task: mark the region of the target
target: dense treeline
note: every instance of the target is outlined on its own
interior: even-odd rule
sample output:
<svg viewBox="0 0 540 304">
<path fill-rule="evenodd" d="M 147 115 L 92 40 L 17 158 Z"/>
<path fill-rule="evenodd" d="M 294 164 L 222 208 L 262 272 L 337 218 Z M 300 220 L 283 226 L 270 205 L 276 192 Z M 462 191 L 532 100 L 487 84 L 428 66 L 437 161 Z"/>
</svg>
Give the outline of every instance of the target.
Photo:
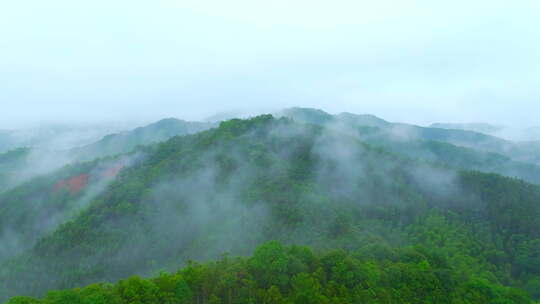
<svg viewBox="0 0 540 304">
<path fill-rule="evenodd" d="M 50 292 L 41 300 L 24 297 L 14 297 L 7 304 L 84 304 L 105 303 L 110 304 L 207 303 L 212 304 L 251 303 L 272 304 L 287 303 L 310 304 L 334 303 L 338 304 L 355 303 L 468 303 L 472 304 L 491 303 L 532 303 L 522 291 L 500 285 L 483 278 L 462 278 L 458 271 L 451 267 L 448 260 L 421 247 L 396 250 L 386 247 L 367 245 L 355 251 L 334 250 L 321 254 L 315 254 L 309 248 L 297 246 L 285 247 L 278 242 L 269 242 L 259 247 L 250 258 L 230 258 L 226 256 L 218 261 L 204 264 L 193 263 L 173 274 L 163 272 L 152 279 L 144 279 L 134 276 L 114 284 L 93 284 L 83 288 Z"/>
<path fill-rule="evenodd" d="M 161 144 L 140 148 L 136 154 L 141 155 L 79 213 L 39 240 L 28 250 L 0 266 L 0 299 L 18 295 L 42 296 L 51 289 L 66 289 L 98 282 L 114 282 L 134 275 L 151 276 L 161 269 L 172 271 L 189 259 L 212 260 L 224 252 L 246 256 L 262 243 L 275 239 L 287 244 L 303 244 L 325 253 L 312 256 L 313 262 L 288 262 L 300 247 L 284 248 L 273 242 L 257 250 L 251 259 L 230 259 L 203 265 L 191 265 L 178 273 L 189 289 L 194 303 L 252 303 L 260 303 L 264 293 L 275 294 L 279 301 L 311 303 L 297 294 L 303 289 L 312 291 L 317 301 L 341 303 L 469 303 L 528 303 L 527 296 L 539 298 L 540 272 L 540 188 L 513 178 L 477 172 L 457 172 L 450 168 L 412 159 L 367 144 L 352 135 L 265 115 L 248 120 L 230 120 L 211 130 L 172 139 Z M 349 281 L 336 280 L 325 269 L 324 262 L 330 256 L 342 257 L 360 269 L 372 269 L 369 280 L 344 269 Z M 286 262 L 270 263 L 271 273 L 253 271 L 252 261 L 268 250 L 282 251 Z M 160 293 L 159 281 L 132 279 L 114 286 L 91 286 L 122 301 L 122 285 L 132 281 L 153 290 L 150 294 Z M 66 297 L 82 297 L 88 289 L 65 292 Z M 235 294 L 221 284 L 240 282 Z M 342 266 L 332 260 L 327 267 L 348 269 L 347 263 Z M 201 271 L 199 281 L 188 278 L 192 271 Z M 51 293 L 44 301 L 52 301 L 63 293 Z M 32 208 L 31 203 L 19 203 L 26 208 Z"/>
</svg>

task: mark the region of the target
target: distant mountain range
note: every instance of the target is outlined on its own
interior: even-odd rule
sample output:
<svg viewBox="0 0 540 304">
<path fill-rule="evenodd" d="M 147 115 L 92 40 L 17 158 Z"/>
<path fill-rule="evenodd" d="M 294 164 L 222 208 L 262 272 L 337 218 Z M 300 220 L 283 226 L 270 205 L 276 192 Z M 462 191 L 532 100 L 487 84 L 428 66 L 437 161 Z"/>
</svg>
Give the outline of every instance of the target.
<svg viewBox="0 0 540 304">
<path fill-rule="evenodd" d="M 511 127 L 500 125 L 495 125 L 484 123 L 469 123 L 465 124 L 445 123 L 435 123 L 429 127 L 437 128 L 473 131 L 490 135 L 502 138 L 509 140 L 521 142 L 536 141 L 540 141 L 540 127 L 533 127 L 523 128 Z"/>
<path fill-rule="evenodd" d="M 504 126 L 498 126 L 485 123 L 469 123 L 465 124 L 447 123 L 435 123 L 429 126 L 432 128 L 438 128 L 449 129 L 462 130 L 473 131 L 486 134 L 494 135 L 504 129 Z"/>
<path fill-rule="evenodd" d="M 429 144 L 434 145 L 445 143 L 453 146 L 453 150 L 475 154 L 480 158 L 495 157 L 501 160 L 505 158 L 524 164 L 540 165 L 540 145 L 536 142 L 514 142 L 478 132 L 465 130 L 424 127 L 401 123 L 392 123 L 371 115 L 359 115 L 348 113 L 343 113 L 336 115 L 331 115 L 321 110 L 301 108 L 291 108 L 277 114 L 303 122 L 317 124 L 345 132 L 351 132 L 365 141 L 390 149 L 403 152 L 401 149 L 404 144 L 423 145 Z M 419 156 L 437 159 L 435 151 L 427 151 L 428 153 L 415 154 L 420 151 L 414 151 L 413 157 Z"/>
<path fill-rule="evenodd" d="M 472 168 L 483 171 L 518 177 L 534 183 L 540 183 L 540 142 L 513 142 L 479 132 L 483 130 L 487 133 L 500 127 L 483 124 L 435 124 L 430 127 L 423 127 L 401 123 L 392 123 L 372 115 L 360 115 L 348 113 L 332 115 L 318 109 L 302 108 L 291 108 L 278 112 L 276 116 L 289 117 L 300 122 L 316 124 L 352 134 L 371 144 L 415 158 L 419 158 L 461 168 Z M 49 134 L 39 140 L 33 139 L 26 143 L 36 143 L 36 147 L 14 150 L 0 155 L 0 192 L 32 177 L 49 172 L 72 162 L 88 160 L 130 152 L 138 146 L 161 142 L 174 136 L 191 134 L 217 126 L 216 122 L 189 122 L 173 118 L 169 118 L 135 129 L 107 135 L 91 143 L 67 149 L 59 149 L 54 138 L 54 128 L 44 130 L 40 133 Z M 70 130 L 66 127 L 58 127 L 59 137 L 65 139 L 67 134 L 78 134 L 79 129 Z M 83 136 L 78 143 L 89 141 Z"/>
<path fill-rule="evenodd" d="M 107 135 L 100 140 L 94 143 L 70 150 L 69 154 L 74 156 L 78 160 L 88 159 L 88 160 L 100 157 L 114 155 L 129 152 L 140 145 L 145 145 L 165 141 L 172 137 L 181 135 L 192 134 L 217 126 L 217 123 L 205 122 L 190 122 L 172 118 L 167 118 L 151 124 L 128 131 L 120 133 Z"/>
<path fill-rule="evenodd" d="M 51 150 L 64 150 L 83 145 L 89 144 L 98 140 L 105 135 L 133 128 L 133 124 L 109 123 L 101 124 L 82 124 L 78 125 L 72 124 L 44 124 L 39 126 L 12 130 L 0 130 L 0 153 L 6 152 L 17 148 L 28 147 Z"/>
<path fill-rule="evenodd" d="M 128 131 L 107 135 L 97 141 L 77 147 L 62 149 L 55 145 L 55 140 L 47 137 L 35 142 L 36 146 L 15 149 L 4 153 L 0 153 L 0 192 L 32 177 L 50 172 L 70 163 L 91 160 L 101 157 L 111 156 L 132 151 L 135 147 L 164 141 L 174 136 L 195 133 L 213 127 L 216 123 L 191 122 L 170 118 Z M 62 129 L 59 136 L 63 138 L 64 134 L 78 134 L 79 129 L 71 130 Z M 52 132 L 50 129 L 43 132 Z"/>
</svg>

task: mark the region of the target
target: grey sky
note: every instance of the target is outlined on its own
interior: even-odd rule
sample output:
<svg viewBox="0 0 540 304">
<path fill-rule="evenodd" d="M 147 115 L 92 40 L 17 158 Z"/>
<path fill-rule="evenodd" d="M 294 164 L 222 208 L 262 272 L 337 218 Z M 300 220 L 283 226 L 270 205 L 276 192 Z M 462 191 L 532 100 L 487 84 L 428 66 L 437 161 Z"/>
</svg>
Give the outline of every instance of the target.
<svg viewBox="0 0 540 304">
<path fill-rule="evenodd" d="M 317 107 L 332 112 L 372 113 L 387 119 L 425 124 L 437 121 L 485 121 L 539 126 L 540 93 L 540 0 L 510 0 L 400 1 L 379 0 L 375 1 L 348 0 L 342 1 L 291 0 L 265 1 L 232 0 L 224 1 L 185 0 L 126 1 L 18 0 L 0 1 L 0 127 L 4 128 L 39 121 L 51 121 L 155 119 L 172 116 L 189 119 L 198 119 L 216 112 L 241 109 L 254 110 L 271 110 L 289 106 Z"/>
</svg>

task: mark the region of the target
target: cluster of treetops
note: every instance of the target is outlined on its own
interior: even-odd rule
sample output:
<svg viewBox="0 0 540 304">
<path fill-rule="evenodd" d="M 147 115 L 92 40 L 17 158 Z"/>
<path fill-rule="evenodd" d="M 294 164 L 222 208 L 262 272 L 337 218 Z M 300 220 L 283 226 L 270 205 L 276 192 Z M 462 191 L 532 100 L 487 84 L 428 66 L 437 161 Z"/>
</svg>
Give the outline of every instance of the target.
<svg viewBox="0 0 540 304">
<path fill-rule="evenodd" d="M 315 253 L 307 247 L 297 246 L 285 246 L 276 241 L 270 241 L 257 248 L 252 256 L 231 258 L 227 254 L 217 261 L 202 264 L 193 262 L 175 273 L 162 272 L 152 278 L 146 279 L 136 276 L 111 284 L 94 284 L 81 288 L 48 292 L 42 299 L 21 296 L 12 298 L 6 304 L 171 304 L 175 303 L 212 304 L 252 303 L 271 304 L 294 304 L 413 303 L 507 304 L 512 303 L 532 303 L 528 295 L 520 290 L 500 285 L 482 277 L 461 277 L 462 270 L 450 265 L 444 257 L 433 253 L 422 247 L 414 247 L 397 250 L 375 244 L 356 251 L 335 250 Z"/>
</svg>

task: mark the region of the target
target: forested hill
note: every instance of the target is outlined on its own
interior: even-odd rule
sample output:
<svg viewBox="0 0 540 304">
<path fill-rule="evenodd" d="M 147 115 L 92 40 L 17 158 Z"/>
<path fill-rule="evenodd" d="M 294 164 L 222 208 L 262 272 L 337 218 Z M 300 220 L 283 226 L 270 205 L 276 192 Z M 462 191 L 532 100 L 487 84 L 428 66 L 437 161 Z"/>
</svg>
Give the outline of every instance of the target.
<svg viewBox="0 0 540 304">
<path fill-rule="evenodd" d="M 0 193 L 34 177 L 49 173 L 68 164 L 85 161 L 90 161 L 102 157 L 113 156 L 133 151 L 137 146 L 153 144 L 164 141 L 174 136 L 190 134 L 214 127 L 214 123 L 192 122 L 171 118 L 167 118 L 136 129 L 108 135 L 93 143 L 70 149 L 59 149 L 53 145 L 35 147 L 31 146 L 12 150 L 4 153 L 0 153 Z M 76 133 L 77 129 L 71 132 Z"/>
<path fill-rule="evenodd" d="M 281 111 L 278 115 L 291 118 L 297 121 L 319 125 L 357 137 L 363 141 L 378 147 L 417 159 L 423 159 L 456 168 L 502 174 L 507 176 L 520 178 L 532 183 L 540 184 L 540 145 L 533 142 L 514 142 L 481 133 L 464 130 L 453 129 L 453 130 L 434 127 L 421 127 L 413 125 L 400 123 L 391 123 L 372 115 L 361 115 L 346 113 L 332 115 L 318 109 L 302 108 L 292 108 Z"/>
<path fill-rule="evenodd" d="M 91 160 L 98 157 L 109 156 L 130 152 L 136 147 L 140 145 L 146 145 L 164 141 L 174 136 L 190 134 L 196 133 L 210 128 L 216 126 L 212 123 L 200 122 L 192 122 L 171 118 L 167 118 L 148 125 L 120 133 L 108 135 L 96 142 L 79 148 L 72 149 L 70 152 L 77 160 Z"/>
<path fill-rule="evenodd" d="M 38 177 L 0 195 L 0 245 L 0 263 L 22 252 L 26 249 L 33 247 L 38 239 L 52 232 L 61 224 L 73 217 L 86 208 L 88 204 L 112 182 L 120 171 L 130 164 L 131 159 L 135 159 L 136 155 L 102 159 L 89 162 L 72 164 L 50 174 Z"/>
<path fill-rule="evenodd" d="M 0 267 L 0 293 L 3 299 L 18 295 L 44 296 L 48 290 L 71 288 L 99 282 L 115 282 L 134 275 L 155 276 L 152 280 L 129 279 L 114 286 L 96 285 L 83 289 L 49 294 L 45 303 L 61 303 L 83 297 L 112 297 L 122 303 L 158 303 L 167 297 L 189 303 L 321 303 L 531 303 L 530 297 L 540 297 L 540 204 L 540 190 L 538 186 L 500 175 L 458 170 L 403 156 L 363 142 L 354 134 L 265 115 L 248 120 L 225 121 L 217 128 L 190 135 L 173 138 L 163 143 L 139 148 L 131 162 L 75 215 L 68 215 L 61 225 L 16 256 L 8 259 Z M 247 256 L 259 245 L 270 240 L 312 247 L 316 255 L 304 248 L 283 249 L 276 242 L 256 250 L 252 258 L 225 260 L 203 265 L 190 265 L 173 276 L 157 274 L 161 270 L 176 270 L 190 259 L 202 260 L 217 259 L 224 253 Z M 1 204 L 17 204 L 23 208 L 32 209 L 32 196 L 25 197 L 24 188 L 19 188 L 17 197 L 4 196 Z M 41 207 L 52 206 L 56 200 L 44 198 Z M 18 298 L 12 303 L 25 303 L 28 299 Z"/>
</svg>

